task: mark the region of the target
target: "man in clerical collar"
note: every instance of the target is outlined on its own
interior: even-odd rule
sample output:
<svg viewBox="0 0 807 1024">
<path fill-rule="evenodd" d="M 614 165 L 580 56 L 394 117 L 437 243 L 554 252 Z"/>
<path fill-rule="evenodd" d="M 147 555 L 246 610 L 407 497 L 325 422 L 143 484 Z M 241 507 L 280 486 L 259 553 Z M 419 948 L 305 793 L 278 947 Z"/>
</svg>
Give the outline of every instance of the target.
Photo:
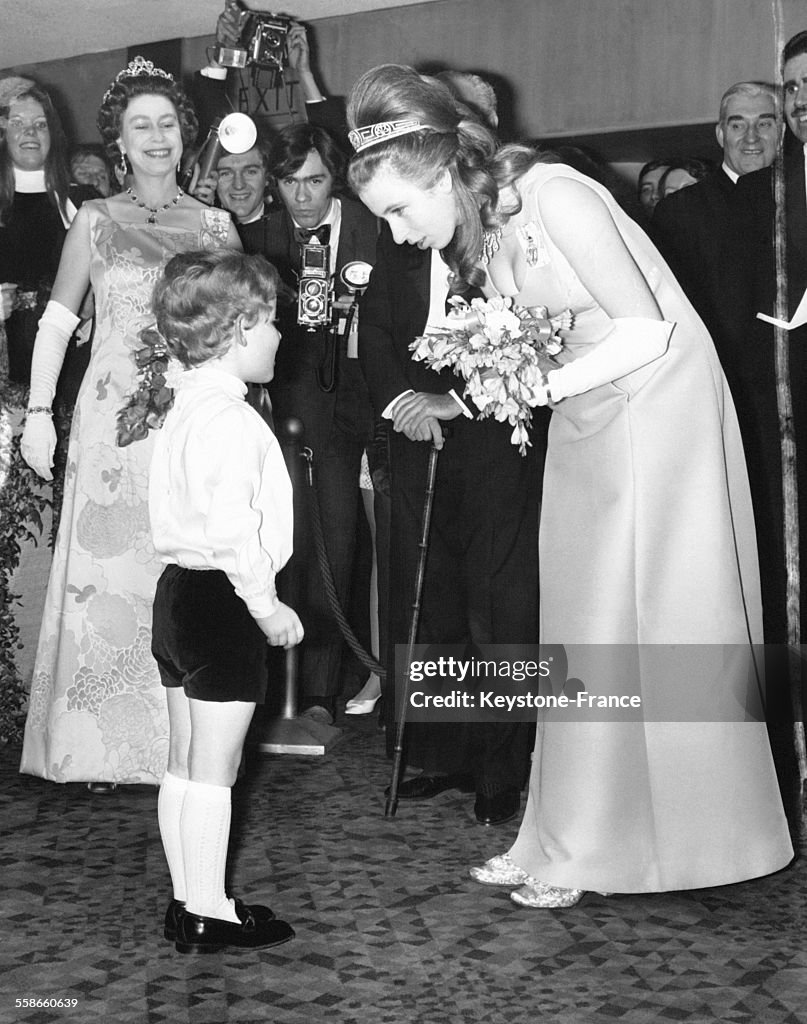
<svg viewBox="0 0 807 1024">
<path fill-rule="evenodd" d="M 245 153 L 223 153 L 217 164 L 216 192 L 220 205 L 232 215 L 238 227 L 256 222 L 269 211 L 270 202 L 267 201 L 268 163 L 266 148 L 261 142 Z"/>
</svg>

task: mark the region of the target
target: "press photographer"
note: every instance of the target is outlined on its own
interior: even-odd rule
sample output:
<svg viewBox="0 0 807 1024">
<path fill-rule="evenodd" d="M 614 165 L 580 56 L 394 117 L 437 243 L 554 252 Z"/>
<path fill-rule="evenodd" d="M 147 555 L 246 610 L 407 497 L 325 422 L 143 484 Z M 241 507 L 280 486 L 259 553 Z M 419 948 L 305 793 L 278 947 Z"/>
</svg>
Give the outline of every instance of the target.
<svg viewBox="0 0 807 1024">
<path fill-rule="evenodd" d="M 359 485 L 362 457 L 372 429 L 372 416 L 368 393 L 357 359 L 355 316 L 350 314 L 362 281 L 345 282 L 343 272 L 348 264 L 364 264 L 365 278 L 376 258 L 377 222 L 364 206 L 345 194 L 345 157 L 335 138 L 324 129 L 307 123 L 286 126 L 276 137 L 269 153 L 269 171 L 276 201 L 269 213 L 243 233 L 245 248 L 265 254 L 296 298 L 278 310 L 282 337 L 271 394 L 276 423 L 293 416 L 304 421 L 304 443 L 313 450 L 316 494 L 320 505 L 327 552 L 342 607 L 348 608 L 361 509 Z M 295 550 L 308 560 L 302 568 L 307 582 L 306 637 L 300 656 L 300 705 L 304 713 L 330 724 L 341 687 L 340 666 L 344 643 L 328 608 L 314 549 L 307 532 L 306 495 L 297 495 L 296 524 L 303 536 L 295 541 Z"/>
</svg>

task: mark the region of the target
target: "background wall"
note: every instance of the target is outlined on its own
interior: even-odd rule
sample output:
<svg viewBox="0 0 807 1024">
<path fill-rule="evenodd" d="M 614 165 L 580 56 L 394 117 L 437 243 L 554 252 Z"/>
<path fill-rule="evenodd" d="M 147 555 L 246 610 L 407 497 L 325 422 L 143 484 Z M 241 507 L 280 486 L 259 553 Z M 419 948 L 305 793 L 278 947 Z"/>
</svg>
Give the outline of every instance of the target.
<svg viewBox="0 0 807 1024">
<path fill-rule="evenodd" d="M 497 81 L 506 107 L 512 99 L 510 122 L 524 138 L 567 138 L 592 144 L 611 160 L 639 161 L 669 150 L 718 156 L 712 129 L 720 94 L 737 79 L 774 78 L 776 50 L 771 0 L 497 0 L 433 0 L 427 3 L 317 19 L 310 23 L 320 82 L 332 94 L 346 94 L 357 75 L 375 64 L 390 61 L 477 70 Z M 32 74 L 57 93 L 75 139 L 95 139 L 94 116 L 100 98 L 110 79 L 127 61 L 126 49 L 39 64 L 9 67 L 8 72 Z M 807 4 L 802 0 L 781 0 L 784 39 L 807 25 Z M 206 34 L 179 42 L 185 72 L 201 65 L 215 25 Z"/>
</svg>

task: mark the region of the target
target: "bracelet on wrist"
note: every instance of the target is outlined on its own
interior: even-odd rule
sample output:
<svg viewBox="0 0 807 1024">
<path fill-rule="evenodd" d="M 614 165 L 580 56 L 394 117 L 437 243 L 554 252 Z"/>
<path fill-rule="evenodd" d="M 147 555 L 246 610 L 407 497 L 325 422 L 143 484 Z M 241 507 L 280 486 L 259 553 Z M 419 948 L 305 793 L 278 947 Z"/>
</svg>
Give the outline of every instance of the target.
<svg viewBox="0 0 807 1024">
<path fill-rule="evenodd" d="M 26 416 L 29 416 L 39 414 L 52 415 L 52 408 L 45 406 L 29 406 L 26 410 Z"/>
</svg>

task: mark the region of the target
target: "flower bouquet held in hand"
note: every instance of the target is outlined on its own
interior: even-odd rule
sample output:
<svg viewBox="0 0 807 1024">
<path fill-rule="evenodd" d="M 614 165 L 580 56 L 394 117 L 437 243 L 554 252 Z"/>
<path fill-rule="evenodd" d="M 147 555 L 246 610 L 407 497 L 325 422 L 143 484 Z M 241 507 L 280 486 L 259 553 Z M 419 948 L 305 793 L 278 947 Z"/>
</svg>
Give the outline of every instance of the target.
<svg viewBox="0 0 807 1024">
<path fill-rule="evenodd" d="M 141 347 L 135 351 L 134 357 L 138 370 L 137 387 L 118 414 L 117 446 L 124 447 L 147 436 L 149 429 L 159 429 L 173 403 L 178 374 L 184 372 L 181 364 L 170 356 L 163 339 L 153 324 L 140 332 Z"/>
<path fill-rule="evenodd" d="M 447 320 L 457 325 L 437 330 L 415 339 L 410 346 L 414 359 L 426 362 L 435 372 L 449 367 L 466 381 L 464 395 L 470 398 L 484 417 L 492 416 L 500 422 L 506 421 L 514 427 L 510 442 L 518 445 L 522 456 L 530 444 L 528 429 L 536 406 L 549 404 L 545 373 L 562 365 L 556 359 L 564 346 L 557 331 L 573 327 L 573 314 L 569 310 L 550 318 L 545 307 L 518 307 L 508 297 L 474 298 L 470 303 L 458 296 L 449 300 L 453 308 Z"/>
</svg>

